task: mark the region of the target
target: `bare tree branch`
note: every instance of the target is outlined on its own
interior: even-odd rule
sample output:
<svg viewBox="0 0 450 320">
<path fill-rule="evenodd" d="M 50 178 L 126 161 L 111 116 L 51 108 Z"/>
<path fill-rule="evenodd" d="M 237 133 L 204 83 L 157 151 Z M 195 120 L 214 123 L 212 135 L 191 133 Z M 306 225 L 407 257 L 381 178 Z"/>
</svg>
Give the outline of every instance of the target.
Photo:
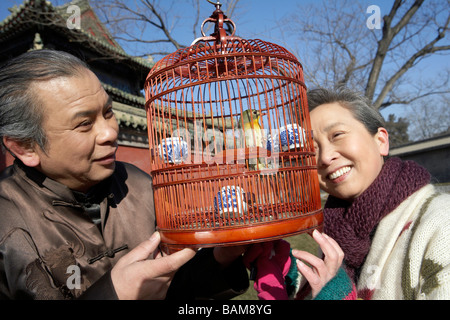
<svg viewBox="0 0 450 320">
<path fill-rule="evenodd" d="M 149 21 L 148 19 L 144 20 L 149 22 L 156 27 L 163 31 L 163 32 L 169 41 L 174 45 L 176 49 L 179 49 L 186 46 L 180 45 L 172 36 L 170 31 L 168 30 L 164 21 L 160 14 L 156 8 L 149 0 L 142 1 L 151 11 L 157 19 L 159 22 L 159 24 L 154 23 L 153 21 Z"/>
<path fill-rule="evenodd" d="M 177 38 L 176 31 L 182 28 L 192 31 L 192 40 L 197 38 L 199 22 L 203 19 L 205 19 L 214 11 L 214 7 L 205 1 L 192 0 L 192 4 L 191 11 L 186 12 L 186 7 L 181 8 L 178 2 L 170 2 L 162 0 L 136 0 L 134 7 L 127 3 L 126 6 L 122 0 L 99 0 L 91 5 L 95 6 L 96 11 L 101 13 L 102 19 L 113 31 L 115 39 L 122 41 L 122 43 L 145 44 L 151 45 L 146 47 L 148 55 L 165 55 L 178 49 L 186 47 L 190 43 L 182 43 L 186 40 L 180 40 Z M 226 10 L 223 8 L 226 15 L 230 18 L 238 5 L 239 0 L 226 1 Z M 179 29 L 173 27 L 179 22 L 183 24 Z M 140 35 L 135 31 L 140 28 Z M 185 28 L 190 24 L 193 28 Z M 159 44 L 159 46 L 150 46 L 153 44 Z M 203 9 L 208 10 L 206 14 Z"/>
<path fill-rule="evenodd" d="M 380 109 L 382 109 L 394 104 L 403 104 L 408 105 L 415 101 L 419 100 L 423 98 L 435 95 L 441 95 L 450 93 L 450 91 L 449 90 L 441 91 L 433 91 L 435 90 L 428 92 L 411 98 L 406 100 L 393 100 L 387 101 L 381 104 Z"/>
<path fill-rule="evenodd" d="M 448 34 L 450 16 L 445 4 L 437 1 L 401 0 L 394 1 L 392 7 L 383 18 L 383 30 L 371 30 L 365 27 L 365 18 L 361 13 L 366 9 L 344 0 L 325 1 L 320 5 L 301 6 L 298 15 L 291 15 L 285 25 L 291 26 L 290 33 L 299 35 L 299 40 L 306 44 L 304 51 L 297 54 L 304 61 L 305 77 L 309 85 L 333 87 L 344 86 L 363 91 L 373 103 L 374 108 L 379 109 L 385 108 L 393 104 L 401 104 L 444 93 L 449 91 L 448 82 L 444 87 L 414 88 L 406 75 L 426 58 L 440 53 L 447 54 L 450 50 Z M 407 88 L 407 92 L 402 91 Z"/>
<path fill-rule="evenodd" d="M 445 51 L 450 50 L 450 45 L 442 46 L 434 46 L 437 42 L 445 37 L 445 32 L 448 28 L 450 20 L 450 15 L 449 15 L 446 22 L 444 27 L 438 29 L 438 34 L 435 39 L 434 39 L 410 57 L 403 65 L 384 85 L 380 93 L 377 98 L 373 103 L 373 106 L 378 109 L 379 109 L 387 95 L 391 91 L 394 84 L 397 80 L 415 64 L 417 60 L 435 52 L 441 51 Z"/>
<path fill-rule="evenodd" d="M 366 86 L 365 94 L 371 102 L 373 100 L 375 91 L 382 67 L 383 63 L 392 41 L 402 28 L 404 28 L 422 4 L 424 0 L 418 0 L 414 2 L 406 13 L 402 16 L 400 20 L 395 26 L 391 27 L 392 22 L 403 2 L 400 0 L 396 0 L 389 14 L 383 18 L 384 22 L 383 29 L 383 34 L 381 39 L 378 43 L 378 46 Z"/>
</svg>

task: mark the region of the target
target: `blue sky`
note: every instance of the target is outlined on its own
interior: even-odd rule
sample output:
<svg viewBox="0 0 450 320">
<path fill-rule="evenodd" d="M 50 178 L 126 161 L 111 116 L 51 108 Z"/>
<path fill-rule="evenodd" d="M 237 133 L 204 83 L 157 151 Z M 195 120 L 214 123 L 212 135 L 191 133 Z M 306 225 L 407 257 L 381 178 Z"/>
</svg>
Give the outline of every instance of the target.
<svg viewBox="0 0 450 320">
<path fill-rule="evenodd" d="M 283 46 L 285 45 L 276 40 L 280 38 L 279 32 L 276 28 L 278 21 L 286 21 L 281 18 L 297 10 L 299 6 L 315 3 L 327 3 L 320 0 L 304 0 L 300 1 L 288 0 L 241 0 L 241 8 L 236 12 L 237 17 L 232 19 L 237 23 L 237 32 L 241 37 L 250 39 L 255 38 L 277 43 Z M 422 68 L 427 68 L 427 75 L 431 76 L 438 71 L 443 69 L 443 65 L 449 67 L 448 57 L 440 57 L 432 58 L 422 62 Z M 381 10 L 381 16 L 388 13 L 394 0 L 376 1 L 378 0 L 362 0 L 357 2 L 360 2 L 362 9 L 374 4 L 379 6 Z M 10 14 L 7 8 L 11 7 L 15 4 L 19 5 L 23 3 L 23 0 L 0 0 L 0 21 Z M 188 45 L 194 40 L 190 25 L 188 30 L 184 30 L 178 27 L 176 35 L 178 41 Z M 201 15 L 199 24 L 213 12 L 214 7 L 205 0 L 201 4 Z M 164 4 L 184 7 L 192 5 L 190 0 L 164 0 Z M 398 113 L 391 108 L 381 112 L 385 116 L 392 112 Z M 371 15 L 362 11 L 362 21 L 364 21 Z M 52 0 L 51 2 L 55 4 L 60 4 L 66 2 L 63 0 Z M 125 3 L 131 3 L 135 0 L 124 0 Z M 227 0 L 221 0 L 222 3 L 226 4 Z M 184 18 L 189 21 L 190 17 L 188 16 Z M 92 4 L 96 0 L 91 0 Z M 290 50 L 289 46 L 285 47 Z"/>
<path fill-rule="evenodd" d="M 241 0 L 241 13 L 246 15 L 240 17 L 242 22 L 238 27 L 244 37 L 247 34 L 257 33 L 257 30 L 261 30 L 270 29 L 270 27 L 275 25 L 276 20 L 290 13 L 300 5 L 320 2 L 320 0 L 304 0 L 300 1 L 290 0 Z M 25 0 L 0 0 L 0 19 L 4 19 L 9 13 L 7 9 L 13 6 L 22 4 Z M 393 2 L 392 0 L 363 0 L 359 3 L 367 3 L 367 5 L 376 4 L 380 6 L 381 10 L 388 10 Z M 188 0 L 163 0 L 178 6 L 190 6 L 191 2 Z M 214 9 L 212 5 L 203 0 L 201 3 L 202 9 L 205 9 L 208 16 Z M 53 4 L 66 2 L 63 0 L 50 0 Z M 124 0 L 125 3 L 131 3 L 135 0 Z M 227 0 L 221 0 L 225 7 Z M 91 0 L 92 4 L 96 0 Z"/>
</svg>

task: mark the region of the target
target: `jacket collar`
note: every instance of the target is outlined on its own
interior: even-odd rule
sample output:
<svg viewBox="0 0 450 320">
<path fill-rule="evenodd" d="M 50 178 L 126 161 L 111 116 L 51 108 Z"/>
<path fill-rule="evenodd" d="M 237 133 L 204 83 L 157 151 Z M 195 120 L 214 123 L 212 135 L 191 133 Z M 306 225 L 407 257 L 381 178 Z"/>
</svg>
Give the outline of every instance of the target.
<svg viewBox="0 0 450 320">
<path fill-rule="evenodd" d="M 78 200 L 82 194 L 78 192 L 72 190 L 66 186 L 48 177 L 44 174 L 34 168 L 24 165 L 20 160 L 16 159 L 14 163 L 15 168 L 20 175 L 25 176 L 39 187 L 47 189 L 53 194 L 53 202 L 57 201 L 59 205 L 64 205 L 64 203 L 71 206 L 79 206 Z M 95 198 L 96 203 L 100 203 L 108 195 L 109 189 L 110 177 L 89 190 L 85 197 L 91 199 Z M 77 197 L 73 194 L 77 193 Z"/>
</svg>

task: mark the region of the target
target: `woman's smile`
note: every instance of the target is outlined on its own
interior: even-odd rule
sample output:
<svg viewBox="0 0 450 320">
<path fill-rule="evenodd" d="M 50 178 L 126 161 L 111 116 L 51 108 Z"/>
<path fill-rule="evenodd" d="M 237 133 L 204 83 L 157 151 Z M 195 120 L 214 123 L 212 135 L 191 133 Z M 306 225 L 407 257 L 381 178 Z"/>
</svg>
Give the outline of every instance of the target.
<svg viewBox="0 0 450 320">
<path fill-rule="evenodd" d="M 338 182 L 340 181 L 344 179 L 347 173 L 351 171 L 351 167 L 350 166 L 346 166 L 339 169 L 328 175 L 328 178 L 331 180 L 335 180 L 334 182 Z M 337 181 L 338 178 L 341 178 L 342 176 L 342 179 L 339 179 L 339 181 Z"/>
</svg>

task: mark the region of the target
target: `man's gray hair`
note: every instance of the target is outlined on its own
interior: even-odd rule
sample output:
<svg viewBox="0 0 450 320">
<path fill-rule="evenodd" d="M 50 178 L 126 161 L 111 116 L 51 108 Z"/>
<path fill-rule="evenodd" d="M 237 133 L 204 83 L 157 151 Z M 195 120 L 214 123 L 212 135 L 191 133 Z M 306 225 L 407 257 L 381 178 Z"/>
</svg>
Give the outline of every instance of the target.
<svg viewBox="0 0 450 320">
<path fill-rule="evenodd" d="M 43 103 L 31 89 L 33 82 L 46 81 L 61 77 L 69 77 L 80 75 L 82 70 L 89 69 L 88 65 L 76 57 L 68 53 L 61 51 L 43 49 L 45 50 L 40 50 L 30 51 L 12 59 L 2 66 L 0 70 L 0 140 L 3 141 L 3 137 L 6 136 L 19 142 L 30 146 L 36 142 L 45 152 L 46 140 L 46 136 L 42 127 L 43 119 L 42 107 Z"/>
<path fill-rule="evenodd" d="M 310 111 L 323 104 L 338 103 L 343 107 L 349 110 L 357 120 L 361 122 L 372 135 L 376 134 L 378 132 L 378 128 L 385 127 L 385 123 L 381 114 L 375 109 L 371 105 L 369 101 L 362 93 L 345 88 L 341 88 L 336 90 L 332 90 L 324 88 L 318 88 L 307 91 L 308 105 Z"/>
</svg>

